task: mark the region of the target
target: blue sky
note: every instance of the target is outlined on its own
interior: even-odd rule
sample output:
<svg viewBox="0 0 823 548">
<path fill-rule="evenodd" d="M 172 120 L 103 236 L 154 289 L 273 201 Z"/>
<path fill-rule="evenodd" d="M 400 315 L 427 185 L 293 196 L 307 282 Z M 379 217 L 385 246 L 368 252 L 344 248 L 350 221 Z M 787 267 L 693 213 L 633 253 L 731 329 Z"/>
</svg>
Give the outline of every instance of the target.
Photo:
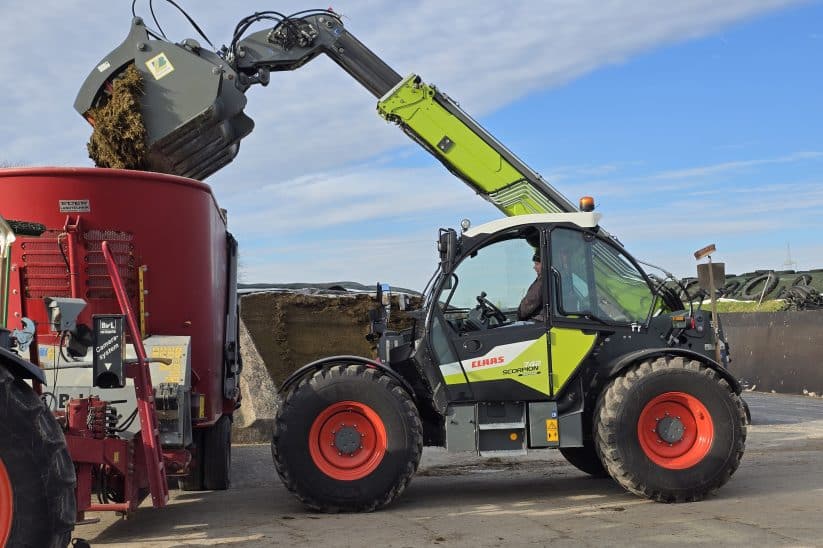
<svg viewBox="0 0 823 548">
<path fill-rule="evenodd" d="M 505 144 L 572 200 L 587 193 L 595 196 L 605 226 L 637 256 L 686 276 L 694 273 L 693 251 L 713 241 L 731 273 L 784 266 L 787 242 L 799 269 L 823 268 L 823 75 L 823 3 L 780 0 L 695 0 L 673 3 L 641 0 L 517 2 L 501 13 L 497 2 L 333 2 L 351 31 L 403 75 L 414 71 L 449 94 Z M 436 230 L 470 217 L 475 225 L 496 218 L 498 213 L 374 112 L 375 99 L 328 60 L 319 59 L 295 72 L 273 75 L 270 87 L 250 90 L 248 111 L 258 127 L 244 142 L 235 162 L 208 180 L 222 206 L 229 210 L 230 227 L 241 243 L 242 281 L 381 281 L 421 289 L 434 267 Z M 0 32 L 7 50 L 23 52 L 23 61 L 5 55 L 0 69 L 15 76 L 0 84 L 0 161 L 17 165 L 90 165 L 84 148 L 90 129 L 70 108 L 83 77 L 126 35 L 131 2 L 5 0 Z M 230 6 L 180 2 L 218 44 L 226 42 L 236 21 L 255 10 L 272 9 L 288 12 L 316 6 L 293 1 L 275 3 L 238 0 Z M 177 41 L 195 33 L 160 0 L 154 6 L 169 37 Z M 148 14 L 147 4 L 138 2 L 138 13 Z"/>
</svg>

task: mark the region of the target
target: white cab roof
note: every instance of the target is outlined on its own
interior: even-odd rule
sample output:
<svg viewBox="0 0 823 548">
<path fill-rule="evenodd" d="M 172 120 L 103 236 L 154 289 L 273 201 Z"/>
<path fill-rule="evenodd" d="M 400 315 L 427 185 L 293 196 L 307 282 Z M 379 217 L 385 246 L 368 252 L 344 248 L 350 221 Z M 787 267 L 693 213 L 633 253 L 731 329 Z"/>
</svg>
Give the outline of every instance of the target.
<svg viewBox="0 0 823 548">
<path fill-rule="evenodd" d="M 481 234 L 489 234 L 510 228 L 526 225 L 542 223 L 571 223 L 584 228 L 592 228 L 597 226 L 602 215 L 598 212 L 574 212 L 572 213 L 559 213 L 519 215 L 500 219 L 471 228 L 463 234 L 464 236 L 475 237 Z"/>
</svg>

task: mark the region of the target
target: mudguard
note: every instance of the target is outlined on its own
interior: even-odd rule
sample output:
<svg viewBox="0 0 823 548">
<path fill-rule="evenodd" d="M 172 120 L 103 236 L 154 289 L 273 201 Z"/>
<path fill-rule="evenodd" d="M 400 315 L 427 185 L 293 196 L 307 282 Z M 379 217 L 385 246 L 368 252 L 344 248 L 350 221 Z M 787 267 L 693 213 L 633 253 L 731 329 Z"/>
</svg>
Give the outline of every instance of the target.
<svg viewBox="0 0 823 548">
<path fill-rule="evenodd" d="M 40 368 L 28 361 L 21 358 L 16 354 L 4 348 L 0 347 L 0 366 L 9 370 L 15 377 L 19 378 L 35 380 L 46 386 L 46 378 L 44 373 Z"/>
<path fill-rule="evenodd" d="M 685 349 L 673 348 L 654 348 L 635 351 L 624 355 L 609 364 L 608 369 L 608 379 L 615 377 L 621 371 L 627 367 L 637 362 L 666 355 L 678 356 L 695 360 L 700 362 L 717 372 L 719 376 L 728 382 L 734 391 L 738 396 L 742 391 L 742 385 L 728 370 L 718 363 L 702 354 Z"/>
<path fill-rule="evenodd" d="M 291 374 L 283 383 L 279 391 L 283 393 L 290 389 L 295 384 L 308 375 L 327 367 L 338 365 L 361 364 L 376 369 L 390 376 L 406 389 L 410 395 L 414 395 L 414 391 L 407 381 L 400 375 L 392 369 L 381 363 L 368 358 L 349 355 L 327 357 L 310 363 L 300 368 Z"/>
</svg>

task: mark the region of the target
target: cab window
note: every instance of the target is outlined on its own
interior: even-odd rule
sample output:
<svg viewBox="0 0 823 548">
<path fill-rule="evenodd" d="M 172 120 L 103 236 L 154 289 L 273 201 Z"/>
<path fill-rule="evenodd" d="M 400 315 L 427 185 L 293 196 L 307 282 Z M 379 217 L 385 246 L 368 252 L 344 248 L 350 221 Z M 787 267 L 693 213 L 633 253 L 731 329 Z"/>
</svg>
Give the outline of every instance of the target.
<svg viewBox="0 0 823 548">
<path fill-rule="evenodd" d="M 478 307 L 478 297 L 485 293 L 485 298 L 505 315 L 507 321 L 516 319 L 516 311 L 527 290 L 537 277 L 532 259 L 535 253 L 535 247 L 524 238 L 514 235 L 505 239 L 499 240 L 480 248 L 463 259 L 451 275 L 450 282 L 441 290 L 438 300 L 441 310 L 450 323 L 461 331 L 466 330 L 464 322 L 471 311 Z M 539 237 L 535 228 L 531 239 L 538 245 Z M 491 324 L 483 327 L 493 327 L 505 322 L 492 320 Z"/>
<path fill-rule="evenodd" d="M 624 253 L 617 248 L 589 234 L 574 229 L 556 228 L 551 235 L 552 302 L 554 313 L 562 317 L 580 318 L 588 316 L 611 323 L 644 323 L 649 317 L 654 300 L 652 292 L 644 276 Z"/>
</svg>

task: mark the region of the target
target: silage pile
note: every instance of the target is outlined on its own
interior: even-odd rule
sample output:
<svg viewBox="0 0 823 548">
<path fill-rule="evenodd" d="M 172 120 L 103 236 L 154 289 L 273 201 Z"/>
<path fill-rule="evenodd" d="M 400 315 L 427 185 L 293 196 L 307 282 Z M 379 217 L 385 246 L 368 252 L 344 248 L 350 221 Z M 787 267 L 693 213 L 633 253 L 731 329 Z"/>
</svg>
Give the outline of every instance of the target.
<svg viewBox="0 0 823 548">
<path fill-rule="evenodd" d="M 287 376 L 301 366 L 321 358 L 337 355 L 353 355 L 376 358 L 376 349 L 366 338 L 369 328 L 368 312 L 376 306 L 374 297 L 366 294 L 325 296 L 294 293 L 271 292 L 246 295 L 242 298 L 241 307 L 242 318 L 276 386 L 280 386 Z M 389 328 L 398 330 L 411 326 L 412 319 L 396 309 L 398 305 L 394 301 Z M 412 299 L 412 306 L 419 305 L 419 299 Z"/>
</svg>

